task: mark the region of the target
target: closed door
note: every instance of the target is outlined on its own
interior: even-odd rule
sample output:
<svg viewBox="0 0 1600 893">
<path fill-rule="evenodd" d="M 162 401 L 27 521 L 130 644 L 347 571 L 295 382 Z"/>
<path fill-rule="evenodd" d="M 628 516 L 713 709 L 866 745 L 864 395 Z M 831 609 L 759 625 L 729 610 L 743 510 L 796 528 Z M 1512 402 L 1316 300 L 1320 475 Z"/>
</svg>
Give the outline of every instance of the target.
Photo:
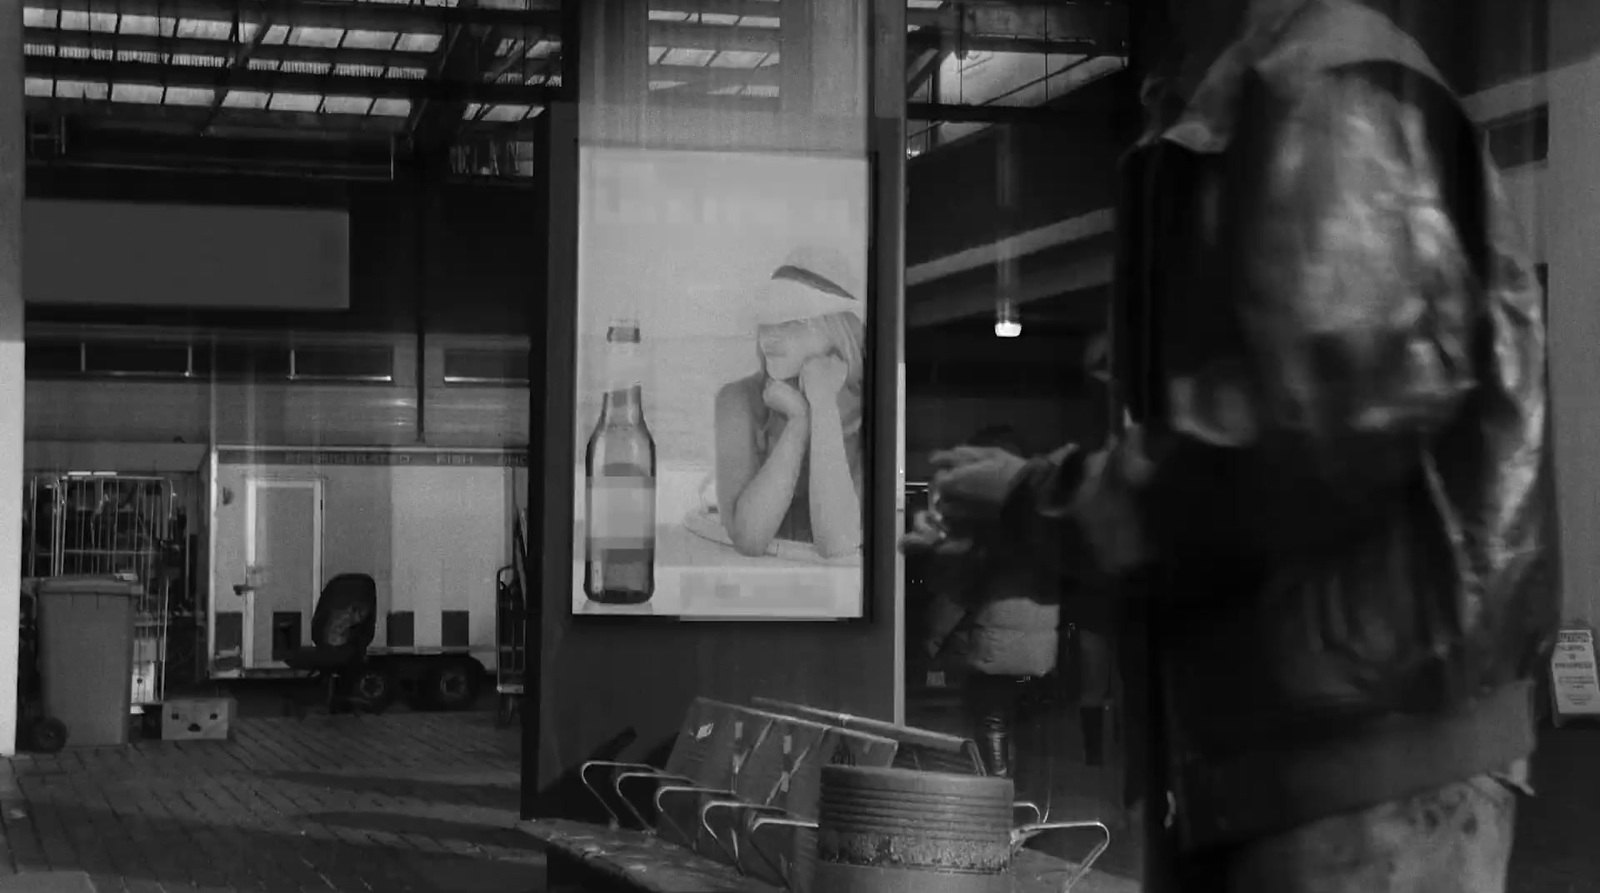
<svg viewBox="0 0 1600 893">
<path fill-rule="evenodd" d="M 321 579 L 321 482 L 251 480 L 248 491 L 247 578 L 245 666 L 255 668 L 281 666 L 286 652 L 310 643 L 309 626 Z"/>
</svg>

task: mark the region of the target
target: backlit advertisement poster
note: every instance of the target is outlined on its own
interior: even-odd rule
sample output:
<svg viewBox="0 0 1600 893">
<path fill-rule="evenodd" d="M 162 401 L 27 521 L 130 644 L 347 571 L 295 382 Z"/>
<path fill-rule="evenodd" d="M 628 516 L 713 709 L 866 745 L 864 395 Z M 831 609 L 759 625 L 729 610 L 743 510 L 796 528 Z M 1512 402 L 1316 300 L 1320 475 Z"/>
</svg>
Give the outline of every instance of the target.
<svg viewBox="0 0 1600 893">
<path fill-rule="evenodd" d="M 865 426 L 869 177 L 867 161 L 834 157 L 589 147 L 580 150 L 573 610 L 578 615 L 648 614 L 695 619 L 832 619 L 861 617 L 863 609 L 864 475 L 870 463 Z"/>
</svg>

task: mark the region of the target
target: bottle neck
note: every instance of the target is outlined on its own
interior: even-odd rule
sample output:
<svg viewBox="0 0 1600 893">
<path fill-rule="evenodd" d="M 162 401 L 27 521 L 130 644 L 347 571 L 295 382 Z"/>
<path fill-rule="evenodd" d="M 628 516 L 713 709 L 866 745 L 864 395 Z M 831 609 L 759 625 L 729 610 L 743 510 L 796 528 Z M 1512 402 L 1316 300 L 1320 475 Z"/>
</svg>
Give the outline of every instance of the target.
<svg viewBox="0 0 1600 893">
<path fill-rule="evenodd" d="M 602 398 L 601 425 L 631 425 L 641 423 L 643 416 L 642 385 L 636 382 L 629 385 L 619 386 L 615 383 Z"/>
<path fill-rule="evenodd" d="M 643 416 L 642 395 L 643 363 L 640 349 L 636 343 L 613 343 L 608 346 L 606 367 L 608 382 L 602 406 L 602 421 L 607 424 L 618 425 L 637 424 Z"/>
</svg>

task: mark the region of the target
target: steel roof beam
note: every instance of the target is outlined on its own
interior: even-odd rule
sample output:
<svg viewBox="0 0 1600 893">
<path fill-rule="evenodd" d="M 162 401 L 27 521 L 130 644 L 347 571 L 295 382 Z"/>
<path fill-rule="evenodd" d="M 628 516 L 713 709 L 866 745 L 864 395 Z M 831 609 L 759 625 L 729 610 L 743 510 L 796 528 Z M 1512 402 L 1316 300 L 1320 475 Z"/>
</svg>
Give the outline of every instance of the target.
<svg viewBox="0 0 1600 893">
<path fill-rule="evenodd" d="M 688 49 L 766 53 L 781 52 L 781 38 L 777 28 L 754 28 L 715 24 L 651 21 L 649 29 L 649 46 Z"/>
<path fill-rule="evenodd" d="M 287 132 L 297 141 L 386 142 L 405 135 L 407 119 L 393 116 L 223 108 L 211 123 L 210 135 L 222 138 L 283 139 Z M 30 97 L 26 108 L 30 116 L 66 120 L 74 126 L 88 126 L 99 132 L 128 131 L 163 133 L 175 136 L 194 133 L 196 126 L 207 118 L 206 107 Z M 533 139 L 537 123 L 530 119 L 514 122 L 477 121 L 463 127 L 462 136 L 491 135 L 498 138 Z"/>
<path fill-rule="evenodd" d="M 175 39 L 136 35 L 115 35 L 33 28 L 27 30 L 26 43 L 97 53 L 209 56 L 231 63 L 246 45 L 232 41 L 191 38 Z M 383 68 L 428 69 L 437 58 L 431 53 L 353 48 L 329 48 L 287 45 L 261 45 L 249 57 L 263 62 L 321 64 Z M 649 66 L 651 80 L 678 81 L 713 89 L 733 85 L 776 86 L 780 80 L 776 65 L 753 69 L 725 67 L 660 64 Z M 499 83 L 514 83 L 522 62 L 515 53 L 495 58 L 501 67 Z M 538 60 L 525 63 L 529 69 L 551 69 L 555 60 Z M 33 58 L 50 59 L 50 55 L 34 54 Z"/>
<path fill-rule="evenodd" d="M 439 81 L 460 83 L 483 80 L 486 68 L 494 61 L 493 50 L 499 41 L 495 27 L 451 26 L 441 42 L 430 77 Z M 441 164 L 452 139 L 462 126 L 469 100 L 463 97 L 441 98 L 425 97 L 413 106 L 410 127 L 411 136 L 429 164 Z M 461 0 L 462 7 L 478 8 L 478 0 Z M 478 111 L 481 116 L 483 109 L 481 105 Z"/>
<path fill-rule="evenodd" d="M 93 52 L 119 52 L 160 55 L 215 56 L 232 64 L 249 46 L 236 41 L 192 38 L 167 38 L 144 35 L 115 35 L 83 31 L 67 31 L 45 28 L 28 28 L 24 37 L 28 45 L 48 45 Z M 294 45 L 263 45 L 249 53 L 249 58 L 281 63 L 329 63 L 380 68 L 426 68 L 433 58 L 431 53 L 353 48 L 330 48 Z"/>
<path fill-rule="evenodd" d="M 216 21 L 232 21 L 236 15 L 241 22 L 260 23 L 268 20 L 298 26 L 441 34 L 452 26 L 496 27 L 514 31 L 542 31 L 554 35 L 559 33 L 559 0 L 533 0 L 534 9 L 516 10 L 482 6 L 443 6 L 345 0 L 26 0 L 27 7 L 81 12 L 155 16 Z"/>
<path fill-rule="evenodd" d="M 26 59 L 26 76 L 94 83 L 117 83 L 325 95 L 480 103 L 545 105 L 551 98 L 547 87 L 514 84 L 323 74 L 245 69 L 231 72 L 228 67 L 170 65 L 121 61 L 67 59 L 35 56 Z"/>
<path fill-rule="evenodd" d="M 28 114 L 89 123 L 100 129 L 167 130 L 174 134 L 192 134 L 197 124 L 205 121 L 209 112 L 208 107 L 40 97 L 28 97 Z M 387 139 L 402 132 L 405 124 L 404 117 L 392 116 L 222 108 L 212 123 L 215 132 L 231 129 L 276 132 L 292 131 L 297 137 L 338 139 L 361 138 Z"/>
</svg>

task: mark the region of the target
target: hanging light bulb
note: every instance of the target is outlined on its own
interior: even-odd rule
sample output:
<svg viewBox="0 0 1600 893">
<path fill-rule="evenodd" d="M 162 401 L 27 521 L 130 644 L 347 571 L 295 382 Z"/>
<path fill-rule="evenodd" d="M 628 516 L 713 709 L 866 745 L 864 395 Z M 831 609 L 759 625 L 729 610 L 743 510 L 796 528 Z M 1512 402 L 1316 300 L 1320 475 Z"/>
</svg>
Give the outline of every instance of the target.
<svg viewBox="0 0 1600 893">
<path fill-rule="evenodd" d="M 995 337 L 1008 338 L 1015 338 L 1020 336 L 1022 332 L 1022 327 L 1015 302 L 1009 299 L 1002 299 L 997 302 L 994 329 Z"/>
</svg>

